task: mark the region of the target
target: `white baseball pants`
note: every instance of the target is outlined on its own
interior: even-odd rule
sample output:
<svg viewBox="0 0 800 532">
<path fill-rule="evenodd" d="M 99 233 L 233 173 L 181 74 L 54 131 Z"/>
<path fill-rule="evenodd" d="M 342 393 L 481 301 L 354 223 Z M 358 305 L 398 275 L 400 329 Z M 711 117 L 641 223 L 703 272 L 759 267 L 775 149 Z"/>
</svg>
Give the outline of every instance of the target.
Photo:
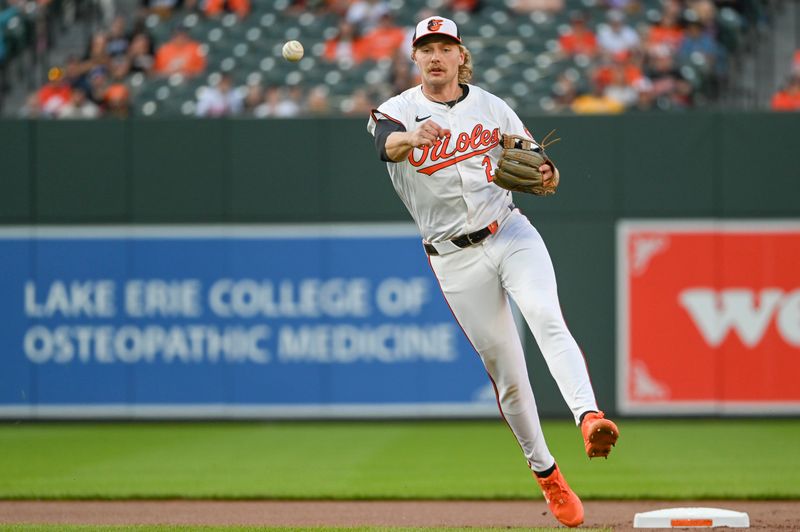
<svg viewBox="0 0 800 532">
<path fill-rule="evenodd" d="M 540 235 L 523 214 L 516 209 L 501 224 L 497 232 L 478 244 L 449 254 L 429 256 L 430 263 L 452 312 L 473 346 L 479 354 L 496 390 L 501 413 L 515 435 L 532 470 L 544 471 L 553 465 L 554 459 L 547 447 L 542 431 L 532 388 L 529 379 L 522 345 L 513 317 L 508 297 L 512 297 L 523 315 L 535 338 L 560 391 L 578 423 L 580 415 L 587 410 L 598 410 L 585 361 L 563 318 L 558 298 L 555 274 L 549 254 Z"/>
</svg>

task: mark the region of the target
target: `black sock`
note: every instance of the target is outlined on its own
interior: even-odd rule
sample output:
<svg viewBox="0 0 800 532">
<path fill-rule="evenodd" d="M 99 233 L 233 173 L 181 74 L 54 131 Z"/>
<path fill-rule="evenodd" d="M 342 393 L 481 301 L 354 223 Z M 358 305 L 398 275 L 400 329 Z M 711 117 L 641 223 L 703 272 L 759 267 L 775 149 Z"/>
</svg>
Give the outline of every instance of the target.
<svg viewBox="0 0 800 532">
<path fill-rule="evenodd" d="M 583 421 L 586 415 L 587 415 L 590 413 L 597 413 L 597 411 L 590 410 L 581 414 L 580 419 L 579 417 L 579 422 L 581 425 Z"/>
<path fill-rule="evenodd" d="M 535 475 L 540 478 L 544 478 L 549 476 L 554 472 L 556 468 L 556 464 L 554 463 L 551 467 L 544 471 L 540 472 L 534 471 Z"/>
</svg>

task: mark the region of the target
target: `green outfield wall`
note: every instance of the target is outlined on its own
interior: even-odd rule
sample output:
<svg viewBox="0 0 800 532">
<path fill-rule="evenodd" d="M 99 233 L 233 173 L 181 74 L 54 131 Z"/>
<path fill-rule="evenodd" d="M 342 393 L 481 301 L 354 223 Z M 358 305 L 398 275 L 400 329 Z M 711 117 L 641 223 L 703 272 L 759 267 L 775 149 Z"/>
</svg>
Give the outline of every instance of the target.
<svg viewBox="0 0 800 532">
<path fill-rule="evenodd" d="M 410 221 L 408 214 L 394 192 L 382 163 L 378 161 L 364 119 L 303 119 L 295 120 L 260 120 L 0 121 L 0 225 L 61 224 L 270 223 Z M 795 156 L 800 146 L 800 117 L 796 114 L 729 114 L 701 113 L 607 117 L 527 117 L 524 122 L 538 138 L 555 128 L 562 140 L 549 150 L 561 169 L 562 180 L 558 195 L 544 199 L 517 195 L 517 203 L 544 235 L 555 264 L 565 317 L 586 355 L 596 391 L 603 406 L 615 404 L 615 225 L 618 220 L 633 218 L 715 218 L 736 219 L 800 217 L 800 172 Z M 530 364 L 541 412 L 564 414 L 565 407 L 529 337 Z"/>
</svg>

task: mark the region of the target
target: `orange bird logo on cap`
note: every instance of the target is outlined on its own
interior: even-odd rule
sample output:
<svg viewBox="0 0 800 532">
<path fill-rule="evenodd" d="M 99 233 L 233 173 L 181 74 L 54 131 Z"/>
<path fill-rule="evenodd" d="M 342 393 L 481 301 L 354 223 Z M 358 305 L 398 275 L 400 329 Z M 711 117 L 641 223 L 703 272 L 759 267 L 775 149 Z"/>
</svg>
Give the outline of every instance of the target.
<svg viewBox="0 0 800 532">
<path fill-rule="evenodd" d="M 443 21 L 442 19 L 432 19 L 428 22 L 427 27 L 429 31 L 437 31 L 441 28 Z"/>
</svg>

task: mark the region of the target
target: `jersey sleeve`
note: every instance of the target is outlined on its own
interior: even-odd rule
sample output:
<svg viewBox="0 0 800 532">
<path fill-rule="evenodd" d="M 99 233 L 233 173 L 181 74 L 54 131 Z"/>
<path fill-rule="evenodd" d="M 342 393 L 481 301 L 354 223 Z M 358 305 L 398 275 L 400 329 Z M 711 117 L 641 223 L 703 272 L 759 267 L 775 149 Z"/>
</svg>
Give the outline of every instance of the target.
<svg viewBox="0 0 800 532">
<path fill-rule="evenodd" d="M 403 118 L 404 110 L 400 104 L 399 97 L 393 97 L 378 108 L 371 111 L 369 120 L 367 126 L 368 131 L 374 136 L 376 150 L 380 159 L 385 162 L 394 162 L 388 157 L 385 147 L 388 136 L 394 132 L 407 130 L 404 123 Z M 409 107 L 405 105 L 405 110 Z"/>
<path fill-rule="evenodd" d="M 403 119 L 405 113 L 400 102 L 401 96 L 396 96 L 381 104 L 378 108 L 371 111 L 367 126 L 369 133 L 375 135 L 377 123 L 382 120 L 388 120 L 402 126 L 402 130 L 407 130 L 405 122 Z"/>
</svg>

